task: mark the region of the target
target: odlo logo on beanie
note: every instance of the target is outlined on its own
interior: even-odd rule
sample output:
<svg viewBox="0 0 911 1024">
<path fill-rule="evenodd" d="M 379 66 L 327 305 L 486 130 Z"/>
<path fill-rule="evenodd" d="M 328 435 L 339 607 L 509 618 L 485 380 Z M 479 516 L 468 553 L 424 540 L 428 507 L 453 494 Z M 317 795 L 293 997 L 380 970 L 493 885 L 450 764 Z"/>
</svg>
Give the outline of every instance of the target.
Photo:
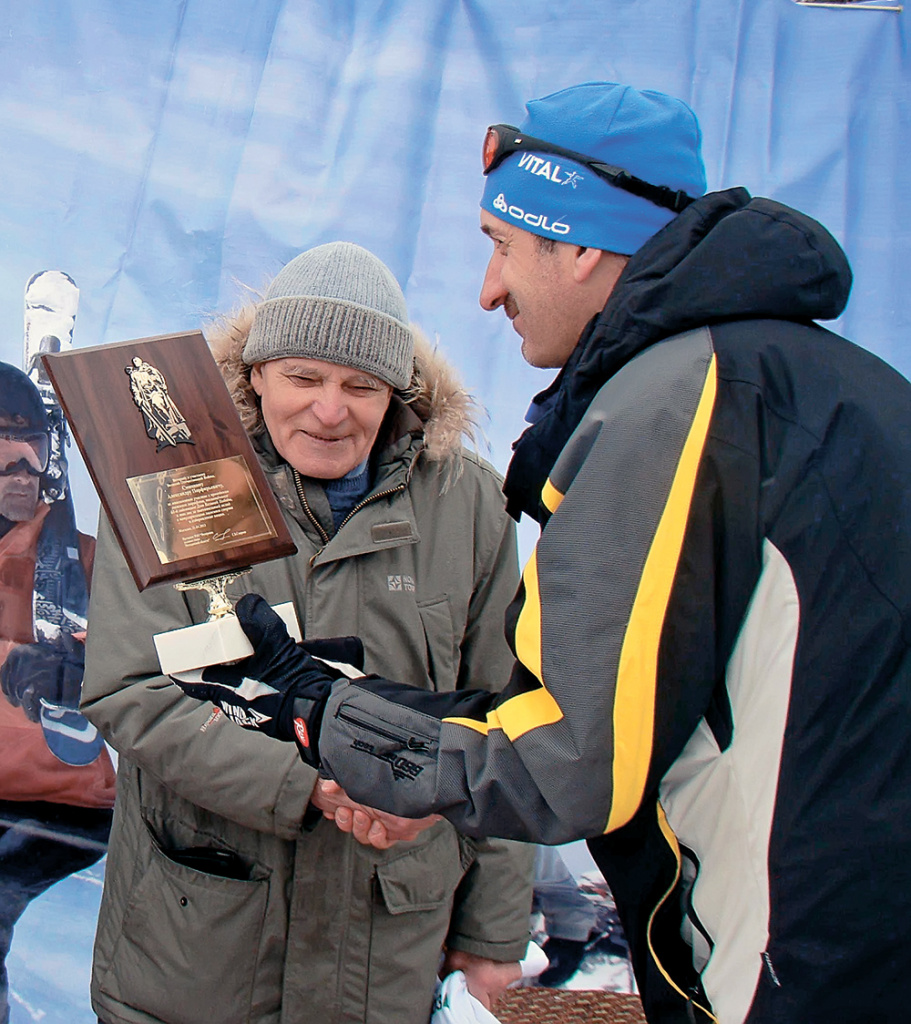
<svg viewBox="0 0 911 1024">
<path fill-rule="evenodd" d="M 540 228 L 558 235 L 567 235 L 571 229 L 570 225 L 559 221 L 550 222 L 546 215 L 526 211 L 520 207 L 508 204 L 503 193 L 500 193 L 494 201 L 493 205 L 495 209 L 527 225 L 531 228 Z"/>
</svg>

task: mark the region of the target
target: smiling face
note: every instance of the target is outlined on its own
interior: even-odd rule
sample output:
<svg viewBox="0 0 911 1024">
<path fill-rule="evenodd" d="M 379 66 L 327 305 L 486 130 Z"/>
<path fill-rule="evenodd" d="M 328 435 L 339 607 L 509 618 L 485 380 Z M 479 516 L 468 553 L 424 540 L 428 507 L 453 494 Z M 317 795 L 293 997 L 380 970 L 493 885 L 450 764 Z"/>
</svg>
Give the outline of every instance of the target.
<svg viewBox="0 0 911 1024">
<path fill-rule="evenodd" d="M 494 250 L 487 267 L 479 299 L 483 309 L 492 310 L 502 306 L 514 329 L 522 338 L 522 355 L 533 367 L 562 368 L 575 347 L 581 333 L 592 314 L 587 307 L 577 302 L 573 262 L 578 247 L 557 241 L 551 249 L 544 248 L 537 236 L 481 211 L 481 229 L 492 241 Z"/>
<path fill-rule="evenodd" d="M 251 383 L 260 398 L 263 418 L 276 449 L 285 460 L 302 474 L 317 479 L 339 479 L 366 460 L 376 439 L 391 398 L 391 387 L 367 372 L 319 360 L 297 357 L 287 357 L 256 364 L 251 371 Z"/>
</svg>

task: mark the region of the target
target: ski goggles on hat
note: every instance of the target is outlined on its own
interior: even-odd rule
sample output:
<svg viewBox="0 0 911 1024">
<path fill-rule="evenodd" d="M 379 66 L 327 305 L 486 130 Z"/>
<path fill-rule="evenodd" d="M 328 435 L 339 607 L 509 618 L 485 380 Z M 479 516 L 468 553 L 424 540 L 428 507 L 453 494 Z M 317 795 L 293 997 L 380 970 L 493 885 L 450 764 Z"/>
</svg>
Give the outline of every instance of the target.
<svg viewBox="0 0 911 1024">
<path fill-rule="evenodd" d="M 19 470 L 23 464 L 28 473 L 38 476 L 44 473 L 48 467 L 50 451 L 48 434 L 42 432 L 26 434 L 4 432 L 0 429 L 0 476 L 11 475 Z"/>
<path fill-rule="evenodd" d="M 613 186 L 677 213 L 683 210 L 695 200 L 686 192 L 652 184 L 641 179 L 620 168 L 573 150 L 568 149 L 524 133 L 514 126 L 503 124 L 497 124 L 488 127 L 482 150 L 483 174 L 488 175 L 509 155 L 518 151 L 548 153 L 568 159 L 587 168 Z"/>
</svg>

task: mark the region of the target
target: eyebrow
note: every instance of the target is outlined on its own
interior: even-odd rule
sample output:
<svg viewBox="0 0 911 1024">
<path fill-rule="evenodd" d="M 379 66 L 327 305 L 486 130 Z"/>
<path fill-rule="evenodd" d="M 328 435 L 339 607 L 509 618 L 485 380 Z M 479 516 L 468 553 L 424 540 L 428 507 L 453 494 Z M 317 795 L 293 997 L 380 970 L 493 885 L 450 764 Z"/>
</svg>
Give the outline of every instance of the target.
<svg viewBox="0 0 911 1024">
<path fill-rule="evenodd" d="M 498 243 L 507 241 L 509 237 L 508 232 L 483 223 L 480 227 L 481 231 L 493 242 Z"/>
<path fill-rule="evenodd" d="M 352 384 L 351 383 L 367 385 L 379 389 L 383 387 L 389 387 L 383 381 L 367 372 L 351 368 L 351 373 L 343 378 L 342 383 Z M 292 364 L 283 371 L 287 376 L 303 376 L 324 381 L 329 377 L 328 373 L 320 368 L 301 364 Z"/>
<path fill-rule="evenodd" d="M 281 367 L 281 372 L 288 374 L 310 374 L 316 376 L 320 376 L 324 375 L 323 371 L 305 364 L 292 362 L 288 365 Z"/>
</svg>

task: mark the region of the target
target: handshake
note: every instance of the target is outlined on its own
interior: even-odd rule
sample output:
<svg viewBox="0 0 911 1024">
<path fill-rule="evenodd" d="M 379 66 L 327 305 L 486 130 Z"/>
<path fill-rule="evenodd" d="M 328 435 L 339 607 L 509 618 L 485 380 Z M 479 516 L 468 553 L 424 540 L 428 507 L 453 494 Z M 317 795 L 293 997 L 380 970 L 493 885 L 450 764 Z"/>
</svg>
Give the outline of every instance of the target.
<svg viewBox="0 0 911 1024">
<path fill-rule="evenodd" d="M 189 696 L 202 701 L 211 701 L 234 723 L 281 740 L 295 742 L 302 759 L 316 769 L 320 767 L 319 738 L 325 704 L 334 688 L 363 676 L 363 645 L 357 637 L 310 640 L 297 645 L 288 634 L 284 623 L 261 596 L 250 593 L 241 598 L 234 611 L 255 652 L 240 662 L 172 675 L 172 680 Z M 334 780 L 320 779 L 312 792 L 311 803 L 344 832 L 351 833 L 358 842 L 383 850 L 400 841 L 410 841 L 441 818 L 437 814 L 418 819 L 404 818 L 353 802 Z"/>
<path fill-rule="evenodd" d="M 441 816 L 435 814 L 419 819 L 404 818 L 356 803 L 350 799 L 340 785 L 333 780 L 319 779 L 311 796 L 311 804 L 322 811 L 324 818 L 332 820 L 341 831 L 352 834 L 359 843 L 381 849 L 386 849 L 401 841 L 412 841 L 424 830 L 440 820 Z"/>
</svg>

